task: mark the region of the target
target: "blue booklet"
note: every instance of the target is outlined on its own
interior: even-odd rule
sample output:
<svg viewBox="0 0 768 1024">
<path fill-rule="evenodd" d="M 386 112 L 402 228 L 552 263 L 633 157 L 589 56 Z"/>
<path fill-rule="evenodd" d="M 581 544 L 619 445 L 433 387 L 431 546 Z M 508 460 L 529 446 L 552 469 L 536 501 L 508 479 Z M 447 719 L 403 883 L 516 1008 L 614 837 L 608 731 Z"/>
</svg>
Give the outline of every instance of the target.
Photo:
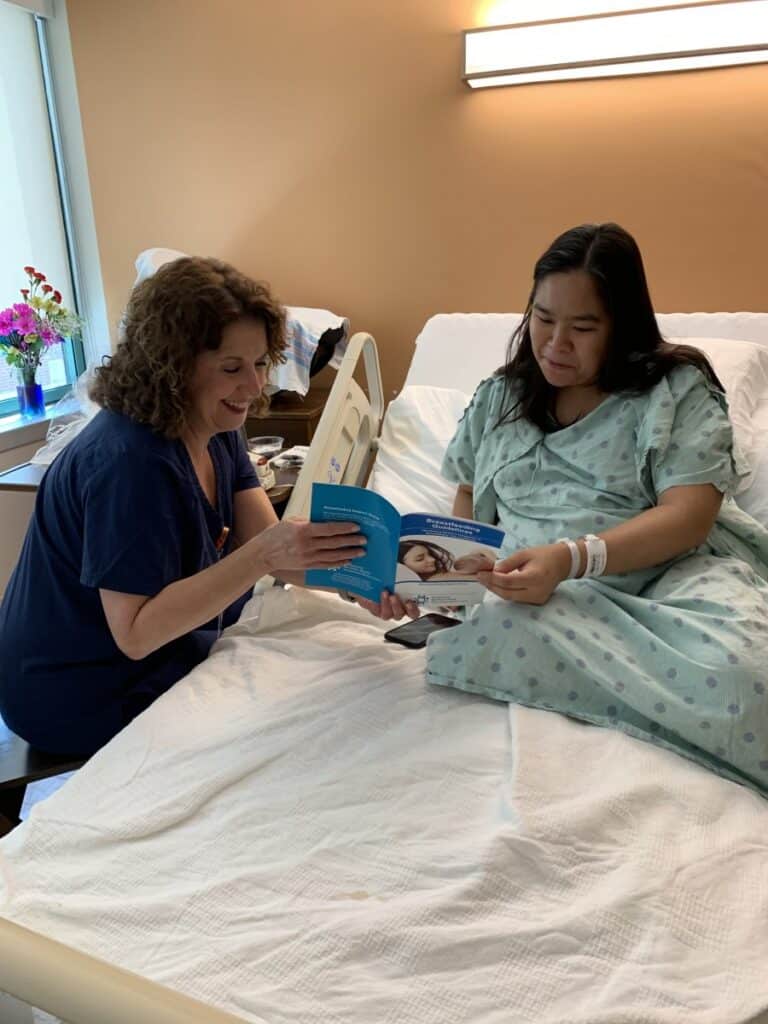
<svg viewBox="0 0 768 1024">
<path fill-rule="evenodd" d="M 312 490 L 310 518 L 312 522 L 357 522 L 368 541 L 366 555 L 341 568 L 308 570 L 305 575 L 307 585 L 342 589 L 377 602 L 383 590 L 396 593 L 405 600 L 415 600 L 419 605 L 474 604 L 483 600 L 486 589 L 477 579 L 477 572 L 491 569 L 498 558 L 505 534 L 502 529 L 465 519 L 429 514 L 409 514 L 401 516 L 391 503 L 373 491 L 351 486 L 315 483 Z"/>
</svg>

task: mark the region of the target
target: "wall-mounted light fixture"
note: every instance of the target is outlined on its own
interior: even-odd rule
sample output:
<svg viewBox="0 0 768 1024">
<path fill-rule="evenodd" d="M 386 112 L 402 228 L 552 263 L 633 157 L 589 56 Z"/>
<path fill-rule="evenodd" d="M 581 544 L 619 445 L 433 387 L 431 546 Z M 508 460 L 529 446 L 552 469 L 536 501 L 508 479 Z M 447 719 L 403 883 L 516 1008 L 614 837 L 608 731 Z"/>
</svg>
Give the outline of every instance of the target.
<svg viewBox="0 0 768 1024">
<path fill-rule="evenodd" d="M 561 80 L 646 74 L 768 62 L 768 0 L 718 0 L 710 2 L 606 13 L 476 29 L 465 31 L 464 78 L 473 89 Z"/>
</svg>

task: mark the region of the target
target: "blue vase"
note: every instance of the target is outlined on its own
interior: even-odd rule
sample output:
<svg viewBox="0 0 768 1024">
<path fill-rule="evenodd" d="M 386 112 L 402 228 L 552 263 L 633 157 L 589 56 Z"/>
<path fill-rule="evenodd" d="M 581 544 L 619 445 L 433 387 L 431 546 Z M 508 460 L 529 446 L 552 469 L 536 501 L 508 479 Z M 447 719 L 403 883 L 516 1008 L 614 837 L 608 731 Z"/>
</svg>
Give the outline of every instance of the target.
<svg viewBox="0 0 768 1024">
<path fill-rule="evenodd" d="M 16 388 L 20 413 L 23 418 L 34 418 L 42 416 L 45 412 L 45 403 L 43 389 L 41 385 L 35 382 L 31 383 L 26 383 L 19 381 Z"/>
</svg>

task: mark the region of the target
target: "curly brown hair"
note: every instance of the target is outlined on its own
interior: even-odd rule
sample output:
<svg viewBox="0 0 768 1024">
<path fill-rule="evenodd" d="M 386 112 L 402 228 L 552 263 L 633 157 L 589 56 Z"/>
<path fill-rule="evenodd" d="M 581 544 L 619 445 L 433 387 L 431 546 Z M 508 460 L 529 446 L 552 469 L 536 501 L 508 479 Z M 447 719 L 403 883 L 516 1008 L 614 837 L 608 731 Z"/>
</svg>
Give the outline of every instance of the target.
<svg viewBox="0 0 768 1024">
<path fill-rule="evenodd" d="M 123 322 L 123 335 L 114 354 L 95 370 L 90 396 L 99 405 L 145 424 L 166 437 L 177 437 L 182 433 L 191 404 L 189 386 L 197 356 L 205 350 L 215 350 L 220 347 L 224 328 L 243 318 L 252 318 L 264 324 L 267 337 L 267 362 L 270 367 L 283 361 L 286 342 L 286 312 L 272 295 L 267 285 L 250 279 L 228 264 L 213 258 L 185 257 L 164 265 L 151 277 L 137 285 L 131 293 Z M 265 404 L 259 399 L 253 404 L 257 410 Z"/>
</svg>

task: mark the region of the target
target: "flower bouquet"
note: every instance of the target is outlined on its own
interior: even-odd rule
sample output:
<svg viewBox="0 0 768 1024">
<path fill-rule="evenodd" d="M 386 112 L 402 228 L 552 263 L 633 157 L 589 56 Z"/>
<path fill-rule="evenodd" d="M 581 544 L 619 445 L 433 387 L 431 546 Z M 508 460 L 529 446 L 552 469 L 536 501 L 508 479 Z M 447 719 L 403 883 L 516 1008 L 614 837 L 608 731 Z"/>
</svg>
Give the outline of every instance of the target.
<svg viewBox="0 0 768 1024">
<path fill-rule="evenodd" d="M 31 266 L 23 267 L 28 279 L 29 287 L 20 289 L 23 301 L 0 311 L 0 351 L 9 365 L 16 368 L 18 376 L 17 390 L 22 416 L 41 415 L 45 409 L 42 388 L 36 381 L 37 370 L 45 353 L 53 346 L 59 344 L 82 327 L 82 321 L 78 316 L 63 306 L 61 293 L 48 283 L 45 275 Z"/>
</svg>

